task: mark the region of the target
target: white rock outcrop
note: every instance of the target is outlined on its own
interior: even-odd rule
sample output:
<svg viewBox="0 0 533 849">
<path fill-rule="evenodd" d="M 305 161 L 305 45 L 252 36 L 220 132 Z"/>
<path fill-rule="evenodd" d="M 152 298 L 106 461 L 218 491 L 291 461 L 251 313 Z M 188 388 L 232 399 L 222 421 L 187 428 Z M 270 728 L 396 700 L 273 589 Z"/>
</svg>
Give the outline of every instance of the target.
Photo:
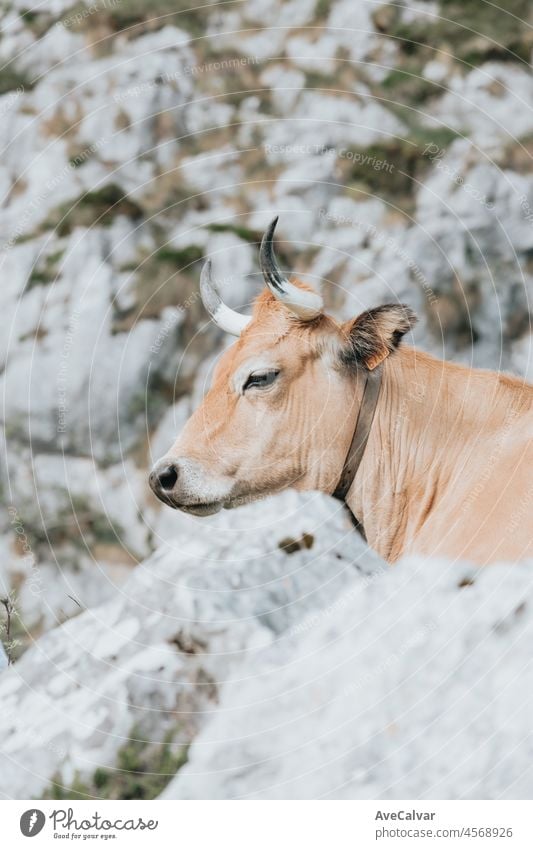
<svg viewBox="0 0 533 849">
<path fill-rule="evenodd" d="M 163 794 L 163 798 L 355 799 L 529 799 L 533 790 L 531 720 L 532 672 L 529 647 L 533 634 L 533 607 L 532 564 L 494 566 L 476 574 L 456 563 L 406 560 L 363 579 L 355 578 L 332 605 L 326 604 L 280 637 L 260 658 L 250 656 L 231 676 L 216 714 L 193 742 L 187 763 Z"/>
<path fill-rule="evenodd" d="M 52 780 L 69 787 L 75 779 L 90 781 L 97 767 L 113 770 L 118 752 L 133 734 L 141 732 L 148 741 L 161 741 L 170 731 L 175 746 L 186 746 L 217 707 L 222 684 L 226 692 L 241 688 L 238 674 L 231 684 L 231 675 L 249 656 L 258 659 L 287 631 L 297 627 L 309 615 L 331 603 L 356 580 L 370 582 L 372 573 L 383 567 L 356 534 L 342 505 L 320 494 L 300 495 L 289 493 L 216 517 L 209 524 L 183 519 L 178 543 L 163 548 L 138 567 L 107 603 L 93 607 L 44 635 L 0 679 L 0 796 L 15 798 L 38 796 L 50 788 Z"/>
</svg>

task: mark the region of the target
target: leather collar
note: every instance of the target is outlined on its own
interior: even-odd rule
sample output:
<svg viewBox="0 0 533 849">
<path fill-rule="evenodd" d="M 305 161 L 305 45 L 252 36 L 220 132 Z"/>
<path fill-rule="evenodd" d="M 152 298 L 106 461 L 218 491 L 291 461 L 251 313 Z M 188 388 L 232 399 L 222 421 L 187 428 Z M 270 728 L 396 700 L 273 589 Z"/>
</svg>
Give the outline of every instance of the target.
<svg viewBox="0 0 533 849">
<path fill-rule="evenodd" d="M 339 481 L 333 495 L 337 499 L 344 501 L 351 487 L 363 457 L 366 448 L 377 405 L 382 379 L 382 365 L 378 365 L 374 370 L 365 372 L 365 382 L 363 390 L 363 395 L 352 440 Z"/>
</svg>

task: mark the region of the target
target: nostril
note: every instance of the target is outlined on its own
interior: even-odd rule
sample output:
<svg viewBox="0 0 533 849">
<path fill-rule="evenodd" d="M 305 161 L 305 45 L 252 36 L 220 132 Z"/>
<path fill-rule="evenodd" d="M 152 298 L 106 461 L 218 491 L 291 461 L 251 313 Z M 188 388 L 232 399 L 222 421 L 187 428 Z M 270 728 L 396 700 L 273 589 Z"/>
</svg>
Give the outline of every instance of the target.
<svg viewBox="0 0 533 849">
<path fill-rule="evenodd" d="M 169 465 L 160 472 L 159 471 L 158 477 L 159 483 L 163 490 L 169 491 L 173 489 L 173 488 L 176 483 L 178 476 L 176 468 L 174 465 Z"/>
</svg>

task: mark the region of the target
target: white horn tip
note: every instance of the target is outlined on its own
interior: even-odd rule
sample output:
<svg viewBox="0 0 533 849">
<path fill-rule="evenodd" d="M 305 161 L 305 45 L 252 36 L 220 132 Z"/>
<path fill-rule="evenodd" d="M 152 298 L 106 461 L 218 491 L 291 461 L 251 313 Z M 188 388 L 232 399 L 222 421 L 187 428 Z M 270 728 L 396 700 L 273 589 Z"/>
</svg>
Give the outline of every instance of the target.
<svg viewBox="0 0 533 849">
<path fill-rule="evenodd" d="M 223 330 L 235 336 L 239 336 L 250 322 L 251 317 L 243 315 L 231 309 L 224 304 L 221 298 L 216 284 L 212 277 L 212 264 L 211 259 L 207 259 L 202 269 L 200 280 L 200 291 L 203 304 L 215 323 Z"/>
</svg>

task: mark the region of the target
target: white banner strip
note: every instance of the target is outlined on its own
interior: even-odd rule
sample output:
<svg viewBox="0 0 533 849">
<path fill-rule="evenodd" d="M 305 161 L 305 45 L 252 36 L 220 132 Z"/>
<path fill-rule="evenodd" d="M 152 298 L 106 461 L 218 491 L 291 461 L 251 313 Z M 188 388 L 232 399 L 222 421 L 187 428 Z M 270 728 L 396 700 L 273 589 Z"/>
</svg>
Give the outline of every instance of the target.
<svg viewBox="0 0 533 849">
<path fill-rule="evenodd" d="M 68 840 L 84 845 L 141 846 L 178 846 L 212 849 L 278 849 L 302 847 L 306 849 L 366 849 L 370 846 L 418 849 L 445 847 L 499 847 L 503 849 L 529 849 L 533 846 L 532 803 L 524 801 L 448 801 L 426 802 L 402 801 L 234 801 L 96 801 L 2 801 L 0 810 L 2 822 L 1 845 L 8 847 L 56 847 Z"/>
</svg>

